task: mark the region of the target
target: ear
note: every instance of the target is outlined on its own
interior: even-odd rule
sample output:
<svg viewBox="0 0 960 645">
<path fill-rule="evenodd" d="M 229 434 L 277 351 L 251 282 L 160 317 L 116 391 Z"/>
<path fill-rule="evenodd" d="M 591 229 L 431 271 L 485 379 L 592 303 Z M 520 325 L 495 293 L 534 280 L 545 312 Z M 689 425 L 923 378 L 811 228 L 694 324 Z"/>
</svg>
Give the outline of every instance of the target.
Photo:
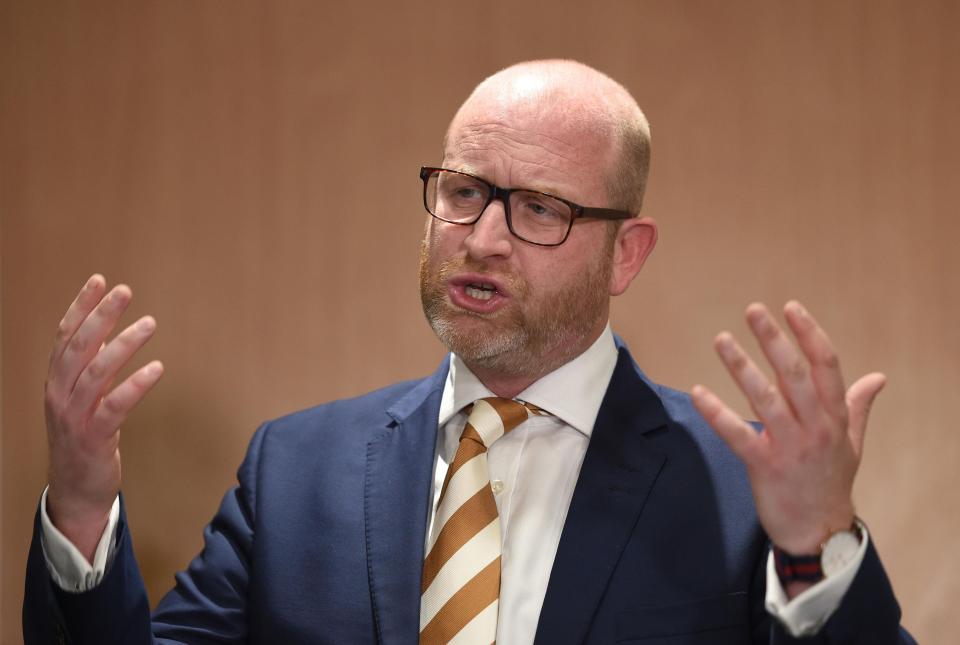
<svg viewBox="0 0 960 645">
<path fill-rule="evenodd" d="M 648 257 L 655 247 L 658 237 L 658 230 L 656 222 L 650 217 L 627 219 L 621 225 L 616 238 L 613 259 L 613 268 L 610 284 L 610 295 L 617 296 L 625 292 L 631 282 L 640 271 Z"/>
</svg>

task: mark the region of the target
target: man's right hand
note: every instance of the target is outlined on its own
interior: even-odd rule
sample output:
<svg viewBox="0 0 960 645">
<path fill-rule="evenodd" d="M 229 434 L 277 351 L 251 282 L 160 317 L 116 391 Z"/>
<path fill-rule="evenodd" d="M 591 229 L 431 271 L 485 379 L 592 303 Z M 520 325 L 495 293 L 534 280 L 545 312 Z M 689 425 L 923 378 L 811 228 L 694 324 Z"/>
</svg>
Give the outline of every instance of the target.
<svg viewBox="0 0 960 645">
<path fill-rule="evenodd" d="M 160 361 L 152 361 L 112 388 L 117 373 L 154 333 L 157 324 L 151 316 L 142 317 L 107 343 L 107 338 L 131 301 L 132 291 L 125 285 L 117 285 L 107 294 L 105 279 L 97 274 L 89 279 L 67 311 L 60 324 L 51 355 L 45 390 L 45 406 L 49 451 L 47 512 L 54 525 L 91 561 L 120 488 L 121 470 L 119 447 L 119 427 L 132 409 L 157 382 L 164 371 Z"/>
</svg>

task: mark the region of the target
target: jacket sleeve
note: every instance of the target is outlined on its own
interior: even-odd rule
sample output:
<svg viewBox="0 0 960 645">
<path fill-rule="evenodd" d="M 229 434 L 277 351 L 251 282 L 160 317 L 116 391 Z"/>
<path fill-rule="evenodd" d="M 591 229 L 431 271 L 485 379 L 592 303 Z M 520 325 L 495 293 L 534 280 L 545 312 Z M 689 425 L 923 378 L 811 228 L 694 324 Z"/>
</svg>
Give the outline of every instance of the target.
<svg viewBox="0 0 960 645">
<path fill-rule="evenodd" d="M 239 485 L 226 494 L 216 515 L 204 531 L 204 546 L 185 571 L 176 574 L 176 585 L 160 602 L 151 620 L 149 601 L 135 556 L 122 498 L 116 541 L 117 555 L 98 586 L 83 593 L 64 592 L 54 583 L 47 570 L 41 543 L 39 512 L 36 519 L 27 567 L 23 613 L 24 645 L 59 643 L 109 645 L 145 645 L 155 643 L 241 643 L 247 640 L 247 591 L 253 542 L 257 468 L 259 451 L 267 426 L 263 426 L 254 436 L 246 457 L 238 472 Z"/>
<path fill-rule="evenodd" d="M 82 644 L 88 643 L 121 644 L 151 643 L 149 603 L 143 581 L 134 557 L 121 496 L 120 517 L 117 528 L 117 553 L 113 563 L 97 587 L 85 592 L 72 593 L 61 590 L 52 579 L 47 568 L 40 539 L 41 530 L 39 508 L 35 517 L 34 532 L 28 557 L 23 610 L 23 629 L 25 645 L 61 643 Z"/>
<path fill-rule="evenodd" d="M 770 642 L 774 645 L 819 645 L 917 645 L 914 640 L 900 625 L 901 612 L 890 584 L 871 539 L 863 561 L 850 587 L 844 596 L 841 604 L 815 636 L 803 638 L 793 638 L 776 620 L 772 621 Z"/>
</svg>

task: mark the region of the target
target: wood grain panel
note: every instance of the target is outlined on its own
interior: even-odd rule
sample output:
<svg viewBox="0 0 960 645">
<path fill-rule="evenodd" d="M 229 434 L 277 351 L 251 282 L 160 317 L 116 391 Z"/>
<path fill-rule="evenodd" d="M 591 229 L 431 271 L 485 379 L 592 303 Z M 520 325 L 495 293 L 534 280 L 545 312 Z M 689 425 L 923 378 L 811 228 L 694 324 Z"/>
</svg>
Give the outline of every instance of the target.
<svg viewBox="0 0 960 645">
<path fill-rule="evenodd" d="M 446 122 L 477 80 L 514 61 L 549 56 L 575 57 L 608 72 L 631 89 L 653 122 L 653 168 L 646 211 L 661 223 L 661 245 L 632 289 L 615 303 L 613 323 L 652 377 L 684 389 L 699 380 L 735 396 L 709 346 L 714 333 L 726 327 L 743 334 L 742 309 L 754 299 L 779 304 L 797 296 L 822 318 L 843 352 L 848 376 L 880 368 L 891 380 L 876 407 L 856 496 L 901 598 L 906 623 L 923 643 L 946 643 L 960 628 L 950 604 L 960 591 L 960 561 L 951 545 L 960 528 L 957 498 L 960 439 L 947 410 L 960 388 L 958 176 L 960 172 L 959 5 L 949 1 L 671 2 L 316 3 L 312 2 L 63 2 L 10 0 L 0 5 L 0 164 L 2 367 L 0 641 L 18 642 L 23 568 L 35 507 L 46 477 L 41 391 L 48 347 L 62 310 L 92 271 L 132 284 L 136 296 L 129 318 L 150 312 L 160 323 L 147 355 L 165 360 L 165 380 L 124 427 L 124 488 L 144 576 L 154 603 L 200 545 L 201 529 L 215 509 L 258 422 L 288 411 L 429 372 L 443 354 L 419 311 L 415 258 L 423 220 L 416 168 L 437 161 Z"/>
</svg>

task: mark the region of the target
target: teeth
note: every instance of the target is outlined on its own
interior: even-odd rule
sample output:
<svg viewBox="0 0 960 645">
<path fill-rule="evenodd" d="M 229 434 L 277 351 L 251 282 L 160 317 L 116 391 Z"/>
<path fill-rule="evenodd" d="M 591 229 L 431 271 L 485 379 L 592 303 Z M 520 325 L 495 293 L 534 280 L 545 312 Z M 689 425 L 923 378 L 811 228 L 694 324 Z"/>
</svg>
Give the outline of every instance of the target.
<svg viewBox="0 0 960 645">
<path fill-rule="evenodd" d="M 492 285 L 488 286 L 485 284 L 480 287 L 472 285 L 466 285 L 465 290 L 466 294 L 471 297 L 480 300 L 490 300 L 496 292 Z"/>
</svg>

